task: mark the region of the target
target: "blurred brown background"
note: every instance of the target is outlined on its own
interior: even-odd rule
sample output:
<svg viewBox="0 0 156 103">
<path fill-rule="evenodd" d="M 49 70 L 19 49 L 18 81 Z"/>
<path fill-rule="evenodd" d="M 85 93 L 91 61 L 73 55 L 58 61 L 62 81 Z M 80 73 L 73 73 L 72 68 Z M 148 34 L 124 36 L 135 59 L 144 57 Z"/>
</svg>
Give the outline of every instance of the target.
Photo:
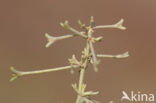
<svg viewBox="0 0 156 103">
<path fill-rule="evenodd" d="M 77 21 L 80 19 L 85 23 L 89 23 L 90 16 L 94 16 L 97 25 L 106 24 L 113 24 L 117 22 L 123 17 L 125 21 L 123 25 L 127 27 L 127 31 L 123 31 L 116 29 L 101 29 L 96 31 L 95 36 L 102 36 L 104 37 L 102 42 L 96 44 L 96 53 L 114 54 L 118 54 L 129 51 L 131 57 L 124 59 L 101 59 L 101 63 L 99 67 L 99 72 L 95 73 L 90 65 L 85 76 L 85 81 L 87 84 L 87 90 L 100 91 L 100 94 L 94 97 L 95 98 L 103 103 L 108 103 L 111 99 L 116 103 L 120 103 L 120 99 L 122 95 L 122 89 L 129 93 L 131 91 L 145 93 L 153 93 L 156 95 L 156 49 L 155 47 L 156 43 L 156 4 L 156 0 L 63 0 L 1 0 L 0 3 L 0 103 L 74 103 L 76 98 L 76 94 L 71 87 L 72 83 L 78 82 L 78 73 L 71 75 L 68 70 L 38 75 L 26 76 L 18 79 L 12 83 L 8 82 L 11 76 L 9 69 L 10 66 L 14 66 L 16 69 L 25 71 L 56 67 L 68 65 L 68 60 L 74 53 L 78 58 L 85 45 L 85 41 L 79 37 L 64 40 L 56 43 L 47 49 L 45 48 L 46 40 L 44 33 L 48 33 L 52 35 L 57 36 L 68 34 L 70 32 L 60 26 L 59 23 L 64 21 L 69 20 L 71 26 L 78 29 Z"/>
</svg>

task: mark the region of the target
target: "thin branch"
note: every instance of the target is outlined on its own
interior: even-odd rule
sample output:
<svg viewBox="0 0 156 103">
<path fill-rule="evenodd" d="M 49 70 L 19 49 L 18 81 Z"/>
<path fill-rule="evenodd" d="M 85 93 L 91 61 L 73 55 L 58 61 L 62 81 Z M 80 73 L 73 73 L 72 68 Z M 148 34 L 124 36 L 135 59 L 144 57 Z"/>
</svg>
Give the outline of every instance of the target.
<svg viewBox="0 0 156 103">
<path fill-rule="evenodd" d="M 73 28 L 68 24 L 68 21 L 63 22 L 65 23 L 60 23 L 61 26 L 71 31 L 77 35 L 78 35 L 84 38 L 88 38 L 87 37 L 83 32 L 80 32 Z"/>
<path fill-rule="evenodd" d="M 46 48 L 47 48 L 55 42 L 59 40 L 61 40 L 69 38 L 76 36 L 75 34 L 70 34 L 62 36 L 57 37 L 51 36 L 47 33 L 45 35 L 46 39 L 47 37 L 48 43 L 46 44 Z"/>
<path fill-rule="evenodd" d="M 98 71 L 98 67 L 97 66 L 99 63 L 97 60 L 95 51 L 93 45 L 91 41 L 89 41 L 90 44 L 90 48 L 93 59 L 93 63 L 94 71 L 97 72 Z"/>
<path fill-rule="evenodd" d="M 84 90 L 85 89 L 81 87 L 84 85 L 83 81 L 84 83 L 84 78 L 86 67 L 87 69 L 88 60 L 89 59 L 87 59 L 90 53 L 90 46 L 89 41 L 87 41 L 86 46 L 85 52 L 86 50 L 85 55 L 85 59 L 86 60 L 82 61 L 83 65 L 81 68 L 80 72 L 79 81 L 78 90 L 79 92 L 83 92 Z M 77 95 L 76 103 L 82 103 L 80 102 L 81 100 L 81 96 L 79 95 Z M 82 58 L 82 60 L 83 60 L 83 59 Z"/>
<path fill-rule="evenodd" d="M 103 25 L 95 26 L 93 29 L 108 28 L 117 28 L 123 30 L 125 30 L 127 28 L 123 26 L 124 19 L 121 19 L 118 23 L 111 25 Z"/>
<path fill-rule="evenodd" d="M 97 54 L 97 57 L 104 58 L 125 58 L 129 57 L 129 53 L 128 52 L 124 52 L 126 53 L 115 55 L 109 55 L 101 54 Z"/>
<path fill-rule="evenodd" d="M 90 24 L 91 29 L 90 27 L 88 31 L 88 35 L 89 39 L 88 37 L 89 40 L 88 40 L 90 48 L 91 54 L 93 59 L 93 63 L 94 71 L 97 72 L 98 71 L 98 67 L 97 66 L 99 63 L 97 60 L 95 51 L 93 45 L 92 40 L 92 36 L 93 32 L 94 32 L 92 28 L 94 20 L 93 21 L 93 17 L 91 17 Z"/>
<path fill-rule="evenodd" d="M 13 74 L 12 73 L 12 78 L 9 80 L 12 81 L 16 79 L 21 76 L 27 75 L 38 74 L 51 72 L 63 70 L 70 69 L 74 67 L 72 66 L 63 66 L 65 67 L 60 67 L 48 69 L 41 70 L 31 71 L 25 71 L 27 72 L 23 71 L 19 71 L 15 69 L 13 68 L 15 67 L 10 67 L 10 69 Z"/>
</svg>

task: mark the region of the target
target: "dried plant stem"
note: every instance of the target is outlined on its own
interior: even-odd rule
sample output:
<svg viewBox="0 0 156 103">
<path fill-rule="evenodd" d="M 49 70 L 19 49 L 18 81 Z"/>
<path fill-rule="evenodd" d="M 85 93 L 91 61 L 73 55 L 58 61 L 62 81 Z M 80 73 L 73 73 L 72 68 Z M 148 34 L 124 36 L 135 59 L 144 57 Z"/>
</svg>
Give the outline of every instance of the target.
<svg viewBox="0 0 156 103">
<path fill-rule="evenodd" d="M 78 90 L 81 91 L 81 88 L 84 80 L 85 68 L 81 68 L 79 80 L 79 86 Z M 76 103 L 80 103 L 81 96 L 78 94 L 77 95 Z M 87 63 L 86 62 L 86 64 L 87 64 Z"/>
<path fill-rule="evenodd" d="M 89 44 L 90 42 L 90 47 L 93 59 L 93 63 L 94 71 L 97 72 L 98 70 L 98 66 L 97 68 L 98 62 L 96 56 L 95 50 L 94 49 L 93 44 L 90 40 Z"/>
<path fill-rule="evenodd" d="M 80 32 L 73 28 L 69 25 L 68 21 L 63 22 L 65 23 L 60 23 L 61 26 L 69 30 L 77 35 L 78 35 L 84 38 L 87 38 L 87 36 L 81 32 Z"/>
<path fill-rule="evenodd" d="M 123 30 L 125 30 L 127 28 L 123 26 L 123 24 L 124 20 L 122 18 L 120 21 L 115 24 L 111 25 L 102 25 L 96 26 L 92 29 L 96 29 L 107 28 L 117 28 Z"/>
<path fill-rule="evenodd" d="M 47 48 L 51 45 L 57 41 L 69 38 L 76 36 L 78 35 L 74 34 L 70 34 L 62 36 L 57 36 L 59 37 L 50 36 L 47 32 L 45 35 L 46 39 L 47 37 L 48 43 L 46 45 Z"/>
<path fill-rule="evenodd" d="M 88 62 L 88 58 L 90 51 L 90 45 L 88 40 L 86 46 L 86 51 L 85 55 L 86 59 L 83 61 L 83 66 L 81 67 L 79 81 L 79 87 L 78 88 L 79 92 L 85 92 L 81 90 L 83 90 L 82 87 L 84 79 L 85 70 L 87 66 Z M 81 97 L 79 94 L 77 96 L 76 103 L 80 103 L 81 99 L 80 101 Z"/>
<path fill-rule="evenodd" d="M 111 55 L 101 54 L 97 54 L 97 57 L 102 58 L 126 58 L 130 55 L 129 54 L 128 52 L 124 52 L 126 53 L 115 55 Z"/>
<path fill-rule="evenodd" d="M 113 25 L 100 25 L 93 28 L 96 29 L 100 29 L 103 28 L 101 29 L 106 28 L 117 28 Z"/>
<path fill-rule="evenodd" d="M 26 75 L 40 74 L 45 73 L 57 71 L 69 69 L 73 68 L 73 66 L 62 66 L 64 67 L 60 67 L 48 69 L 41 70 L 31 71 L 24 72 L 26 71 L 19 71 L 15 69 L 13 68 L 15 67 L 12 67 L 10 68 L 13 74 L 11 75 L 13 76 L 10 80 L 11 82 L 18 78 L 19 77 Z M 75 67 L 77 66 L 74 67 L 76 68 L 79 66 Z"/>
<path fill-rule="evenodd" d="M 26 75 L 39 74 L 49 72 L 59 71 L 62 70 L 71 69 L 73 67 L 69 66 L 63 66 L 65 67 L 60 67 L 49 69 L 39 70 L 33 71 L 21 72 L 22 75 Z"/>
</svg>

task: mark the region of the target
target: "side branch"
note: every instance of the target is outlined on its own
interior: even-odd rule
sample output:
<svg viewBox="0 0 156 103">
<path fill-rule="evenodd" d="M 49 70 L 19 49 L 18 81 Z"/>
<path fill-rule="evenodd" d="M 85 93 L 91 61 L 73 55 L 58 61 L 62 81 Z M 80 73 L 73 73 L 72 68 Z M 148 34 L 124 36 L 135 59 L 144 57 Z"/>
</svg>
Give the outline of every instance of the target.
<svg viewBox="0 0 156 103">
<path fill-rule="evenodd" d="M 46 39 L 47 37 L 48 43 L 46 44 L 46 48 L 47 48 L 55 42 L 59 40 L 61 40 L 69 38 L 76 36 L 75 34 L 70 34 L 62 36 L 57 37 L 51 36 L 47 33 L 45 35 Z"/>
<path fill-rule="evenodd" d="M 93 44 L 91 41 L 89 41 L 91 53 L 92 54 L 93 62 L 94 71 L 97 72 L 98 71 L 98 67 L 97 67 L 99 63 L 99 62 L 96 57 L 96 55 Z"/>
<path fill-rule="evenodd" d="M 87 37 L 83 32 L 80 32 L 71 27 L 68 23 L 68 21 L 63 22 L 65 23 L 60 23 L 61 26 L 71 31 L 77 35 L 78 35 L 84 38 L 88 38 Z"/>
<path fill-rule="evenodd" d="M 127 28 L 123 26 L 123 24 L 124 20 L 122 18 L 118 23 L 111 25 L 105 25 L 95 26 L 93 29 L 108 28 L 117 28 L 123 30 L 125 30 Z"/>
<path fill-rule="evenodd" d="M 74 68 L 71 66 L 63 66 L 65 67 L 60 67 L 49 69 L 42 70 L 30 71 L 25 72 L 23 71 L 19 71 L 15 69 L 13 68 L 15 67 L 10 67 L 10 69 L 13 74 L 12 75 L 12 79 L 11 77 L 10 81 L 13 81 L 19 77 L 26 75 L 38 74 L 51 72 L 63 70 Z"/>
<path fill-rule="evenodd" d="M 126 58 L 130 55 L 129 54 L 128 52 L 124 52 L 126 53 L 115 55 L 109 55 L 101 54 L 97 54 L 97 57 L 104 58 Z"/>
</svg>

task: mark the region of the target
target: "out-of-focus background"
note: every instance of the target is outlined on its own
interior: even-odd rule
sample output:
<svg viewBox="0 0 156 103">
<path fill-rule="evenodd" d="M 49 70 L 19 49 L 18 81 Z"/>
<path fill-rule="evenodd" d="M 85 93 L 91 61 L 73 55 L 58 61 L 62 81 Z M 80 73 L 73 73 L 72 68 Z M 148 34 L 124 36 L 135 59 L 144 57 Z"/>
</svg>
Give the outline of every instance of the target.
<svg viewBox="0 0 156 103">
<path fill-rule="evenodd" d="M 102 103 L 107 103 L 112 100 L 116 103 L 123 103 L 120 101 L 123 90 L 130 94 L 130 91 L 145 93 L 152 93 L 156 95 L 156 42 L 156 0 L 63 0 L 1 0 L 0 3 L 0 103 L 74 103 L 76 98 L 76 93 L 71 87 L 72 83 L 78 82 L 78 71 L 72 76 L 68 70 L 43 74 L 22 77 L 11 83 L 9 81 L 11 74 L 9 70 L 10 66 L 14 66 L 16 69 L 25 71 L 43 69 L 68 65 L 68 60 L 74 53 L 78 59 L 85 45 L 85 42 L 82 38 L 78 37 L 68 39 L 57 42 L 49 48 L 44 48 L 47 41 L 44 34 L 48 33 L 54 36 L 59 36 L 72 33 L 62 27 L 58 24 L 68 19 L 71 26 L 80 30 L 77 22 L 79 19 L 88 25 L 90 16 L 94 16 L 97 25 L 117 23 L 121 18 L 124 18 L 124 25 L 128 29 L 124 31 L 116 29 L 100 29 L 95 32 L 95 36 L 103 36 L 102 42 L 95 44 L 96 53 L 113 54 L 120 54 L 129 51 L 131 57 L 124 59 L 101 59 L 101 63 L 99 66 L 99 72 L 95 73 L 90 65 L 88 69 L 87 69 L 85 77 L 85 82 L 87 85 L 87 90 L 100 91 L 100 94 L 92 98 L 95 98 Z"/>
</svg>

